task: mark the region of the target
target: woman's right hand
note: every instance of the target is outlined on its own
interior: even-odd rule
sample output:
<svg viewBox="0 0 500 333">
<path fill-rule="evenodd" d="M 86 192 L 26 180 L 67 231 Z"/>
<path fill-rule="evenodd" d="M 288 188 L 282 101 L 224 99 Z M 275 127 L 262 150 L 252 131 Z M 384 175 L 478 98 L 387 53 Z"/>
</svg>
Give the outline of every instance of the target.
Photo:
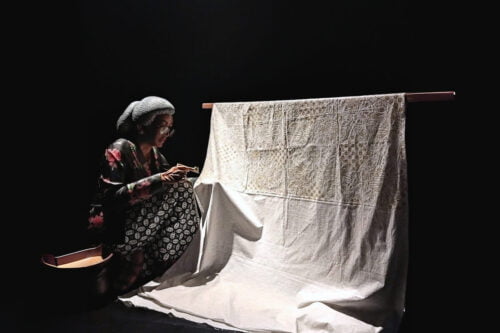
<svg viewBox="0 0 500 333">
<path fill-rule="evenodd" d="M 185 178 L 190 169 L 189 167 L 181 166 L 175 166 L 162 173 L 161 174 L 161 178 L 163 181 L 170 182 L 176 182 L 181 180 Z"/>
</svg>

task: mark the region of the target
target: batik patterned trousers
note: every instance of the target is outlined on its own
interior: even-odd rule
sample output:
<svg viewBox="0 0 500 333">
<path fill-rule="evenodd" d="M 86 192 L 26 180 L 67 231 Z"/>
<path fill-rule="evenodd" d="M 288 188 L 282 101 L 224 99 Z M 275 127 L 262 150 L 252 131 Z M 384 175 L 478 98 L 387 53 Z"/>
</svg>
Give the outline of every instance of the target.
<svg viewBox="0 0 500 333">
<path fill-rule="evenodd" d="M 154 195 L 148 199 L 134 206 L 126 212 L 125 231 L 125 238 L 123 243 L 114 245 L 113 250 L 121 258 L 137 267 L 136 271 L 143 278 L 158 274 L 172 265 L 185 251 L 199 227 L 200 221 L 198 209 L 191 181 L 184 180 L 170 185 L 167 190 L 159 194 Z M 142 266 L 139 270 L 137 266 Z"/>
</svg>

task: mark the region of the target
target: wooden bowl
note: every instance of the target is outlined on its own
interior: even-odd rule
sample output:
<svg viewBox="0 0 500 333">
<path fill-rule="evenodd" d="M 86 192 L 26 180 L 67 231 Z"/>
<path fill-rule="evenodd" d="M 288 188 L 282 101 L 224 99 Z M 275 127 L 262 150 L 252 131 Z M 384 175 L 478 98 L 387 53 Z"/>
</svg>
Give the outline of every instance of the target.
<svg viewBox="0 0 500 333">
<path fill-rule="evenodd" d="M 79 269 L 86 268 L 103 265 L 111 259 L 114 253 L 110 253 L 105 257 L 103 257 L 102 245 L 98 245 L 98 246 L 71 253 L 58 256 L 47 254 L 43 255 L 41 259 L 42 263 L 48 266 L 60 269 Z"/>
<path fill-rule="evenodd" d="M 63 307 L 69 307 L 71 303 L 81 307 L 84 304 L 92 304 L 96 302 L 100 302 L 100 297 L 108 293 L 110 284 L 111 264 L 110 262 L 113 257 L 113 252 L 103 256 L 103 245 L 85 249 L 79 251 L 57 256 L 46 254 L 41 257 L 44 286 L 48 293 L 47 297 L 53 299 Z"/>
</svg>

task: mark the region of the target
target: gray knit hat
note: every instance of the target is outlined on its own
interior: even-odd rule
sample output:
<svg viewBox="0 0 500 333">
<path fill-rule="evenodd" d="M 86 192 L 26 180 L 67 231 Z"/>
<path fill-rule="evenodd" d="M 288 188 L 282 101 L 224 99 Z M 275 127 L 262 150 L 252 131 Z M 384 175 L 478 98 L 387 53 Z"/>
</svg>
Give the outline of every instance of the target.
<svg viewBox="0 0 500 333">
<path fill-rule="evenodd" d="M 174 106 L 167 100 L 163 98 L 155 96 L 148 96 L 139 101 L 135 101 L 129 104 L 128 106 L 119 118 L 116 125 L 117 129 L 120 134 L 127 134 L 133 129 L 135 124 L 148 125 L 151 123 L 157 115 L 164 114 L 174 115 L 175 111 Z"/>
</svg>

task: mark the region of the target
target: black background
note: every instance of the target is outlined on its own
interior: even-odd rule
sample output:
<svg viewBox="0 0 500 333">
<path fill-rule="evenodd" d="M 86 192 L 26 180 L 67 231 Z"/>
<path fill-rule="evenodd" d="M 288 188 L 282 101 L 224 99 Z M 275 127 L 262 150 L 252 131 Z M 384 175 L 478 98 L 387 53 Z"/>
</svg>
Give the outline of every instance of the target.
<svg viewBox="0 0 500 333">
<path fill-rule="evenodd" d="M 201 109 L 201 102 L 244 101 L 348 96 L 384 93 L 454 90 L 457 94 L 456 101 L 410 104 L 407 110 L 407 136 L 410 197 L 410 261 L 406 332 L 432 332 L 458 319 L 442 310 L 455 306 L 456 291 L 449 282 L 462 275 L 465 238 L 464 225 L 468 217 L 463 193 L 469 182 L 463 171 L 473 167 L 463 154 L 475 148 L 469 146 L 473 121 L 467 114 L 473 106 L 473 91 L 480 89 L 481 82 L 470 78 L 483 69 L 480 40 L 464 18 L 465 10 L 448 2 L 392 1 L 201 1 L 128 1 L 79 1 L 66 8 L 45 9 L 44 15 L 30 25 L 27 39 L 16 39 L 22 51 L 14 67 L 23 69 L 15 81 L 16 126 L 25 125 L 31 132 L 22 131 L 14 139 L 31 148 L 20 153 L 23 163 L 22 192 L 12 196 L 16 205 L 16 254 L 24 279 L 33 284 L 30 268 L 37 265 L 41 253 L 61 254 L 80 249 L 88 244 L 84 235 L 89 201 L 94 189 L 99 161 L 106 146 L 115 139 L 115 121 L 130 102 L 152 94 L 166 98 L 176 106 L 175 122 L 176 134 L 165 146 L 164 152 L 171 163 L 181 162 L 188 165 L 203 165 L 209 135 L 210 111 Z M 477 50 L 475 57 L 465 56 L 463 51 L 472 47 Z"/>
</svg>

